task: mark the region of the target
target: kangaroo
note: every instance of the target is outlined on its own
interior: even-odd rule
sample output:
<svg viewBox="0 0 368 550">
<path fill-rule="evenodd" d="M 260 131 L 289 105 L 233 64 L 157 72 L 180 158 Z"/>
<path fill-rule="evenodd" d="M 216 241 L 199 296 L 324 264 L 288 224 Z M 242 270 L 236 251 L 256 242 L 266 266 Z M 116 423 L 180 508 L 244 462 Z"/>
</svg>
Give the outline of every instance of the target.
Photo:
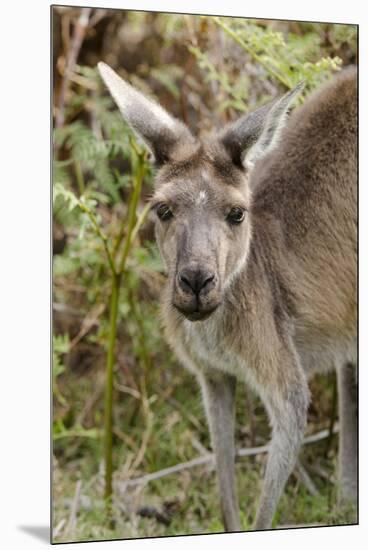
<svg viewBox="0 0 368 550">
<path fill-rule="evenodd" d="M 156 238 L 168 275 L 162 298 L 162 317 L 167 340 L 182 364 L 197 376 L 202 391 L 215 457 L 223 522 L 227 531 L 241 531 L 235 473 L 234 418 L 235 389 L 238 380 L 249 384 L 261 397 L 270 419 L 272 437 L 254 529 L 270 529 L 279 499 L 296 462 L 306 425 L 310 395 L 307 379 L 316 372 L 336 368 L 338 380 L 340 429 L 339 456 L 339 483 L 341 499 L 357 502 L 357 409 L 356 374 L 357 340 L 357 233 L 357 161 L 356 146 L 357 124 L 357 73 L 355 68 L 345 69 L 313 94 L 288 117 L 288 111 L 301 89 L 301 84 L 283 96 L 240 118 L 204 139 L 196 139 L 186 126 L 120 78 L 111 68 L 101 62 L 98 66 L 103 79 L 126 120 L 152 152 L 157 168 L 152 208 L 156 215 Z"/>
</svg>

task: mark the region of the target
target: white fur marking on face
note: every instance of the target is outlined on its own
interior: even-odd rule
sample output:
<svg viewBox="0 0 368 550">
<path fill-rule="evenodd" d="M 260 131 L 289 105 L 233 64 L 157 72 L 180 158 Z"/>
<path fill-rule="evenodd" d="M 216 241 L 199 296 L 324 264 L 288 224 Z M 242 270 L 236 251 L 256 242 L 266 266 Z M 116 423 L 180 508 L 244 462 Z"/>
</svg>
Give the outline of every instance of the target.
<svg viewBox="0 0 368 550">
<path fill-rule="evenodd" d="M 205 203 L 207 200 L 207 195 L 206 191 L 202 190 L 199 193 L 198 197 L 196 199 L 196 204 L 199 205 Z"/>
<path fill-rule="evenodd" d="M 209 181 L 209 176 L 208 172 L 204 169 L 202 169 L 201 172 L 201 176 L 204 181 L 207 182 Z"/>
</svg>

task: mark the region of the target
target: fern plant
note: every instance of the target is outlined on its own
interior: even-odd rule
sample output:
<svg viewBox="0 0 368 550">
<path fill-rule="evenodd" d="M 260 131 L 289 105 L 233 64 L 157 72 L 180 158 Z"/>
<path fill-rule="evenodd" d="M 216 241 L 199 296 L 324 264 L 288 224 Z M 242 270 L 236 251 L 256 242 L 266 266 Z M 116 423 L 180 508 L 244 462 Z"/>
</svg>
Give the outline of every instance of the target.
<svg viewBox="0 0 368 550">
<path fill-rule="evenodd" d="M 252 89 L 255 81 L 247 74 L 246 65 L 257 65 L 257 85 L 263 81 L 263 91 L 272 89 L 281 91 L 292 88 L 300 81 L 305 81 L 305 88 L 300 100 L 328 79 L 332 73 L 340 69 L 342 61 L 339 57 L 322 56 L 318 36 L 315 31 L 299 35 L 288 32 L 287 39 L 283 33 L 246 19 L 211 17 L 204 16 L 209 25 L 216 25 L 223 36 L 224 50 L 219 57 L 218 52 L 206 52 L 196 45 L 189 45 L 190 51 L 196 59 L 199 66 L 204 73 L 207 83 L 217 82 L 225 97 L 218 107 L 219 113 L 230 107 L 238 111 L 247 111 L 271 98 L 269 93 L 257 94 L 256 104 L 252 98 Z M 230 59 L 227 52 L 231 52 Z"/>
</svg>

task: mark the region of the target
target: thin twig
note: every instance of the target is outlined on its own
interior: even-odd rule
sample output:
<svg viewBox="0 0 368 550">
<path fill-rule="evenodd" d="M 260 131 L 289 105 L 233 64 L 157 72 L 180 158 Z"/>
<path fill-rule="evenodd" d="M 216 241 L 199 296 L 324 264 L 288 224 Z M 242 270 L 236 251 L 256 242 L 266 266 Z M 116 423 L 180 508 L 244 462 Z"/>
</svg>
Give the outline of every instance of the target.
<svg viewBox="0 0 368 550">
<path fill-rule="evenodd" d="M 90 27 L 93 27 L 108 14 L 108 10 L 106 9 L 101 9 L 96 9 L 95 13 L 94 14 L 91 18 L 90 23 Z"/>
<path fill-rule="evenodd" d="M 98 89 L 98 84 L 90 79 L 84 76 L 80 75 L 76 73 L 73 73 L 70 77 L 70 81 L 75 83 L 91 91 L 97 91 Z M 86 101 L 86 108 L 88 108 L 88 104 Z"/>
<path fill-rule="evenodd" d="M 113 432 L 113 387 L 115 359 L 115 348 L 117 331 L 118 309 L 121 279 L 121 275 L 112 272 L 112 288 L 110 300 L 109 335 L 106 364 L 106 377 L 105 388 L 104 411 L 104 436 L 105 478 L 105 487 L 104 492 L 107 512 L 111 519 L 111 503 L 110 499 L 112 494 L 112 482 L 113 462 L 112 458 Z"/>
<path fill-rule="evenodd" d="M 118 273 L 122 274 L 125 269 L 126 262 L 133 240 L 137 233 L 141 223 L 145 220 L 141 217 L 136 221 L 136 216 L 138 201 L 140 197 L 144 175 L 145 175 L 146 167 L 144 163 L 144 158 L 141 153 L 136 159 L 132 160 L 132 169 L 134 173 L 133 186 L 133 190 L 128 210 L 127 231 L 119 264 Z M 133 140 L 130 144 L 134 144 Z"/>
<path fill-rule="evenodd" d="M 62 303 L 53 302 L 53 310 L 56 312 L 65 314 L 73 316 L 80 317 L 82 316 L 82 313 L 80 309 L 77 309 Z"/>
<path fill-rule="evenodd" d="M 210 452 L 197 438 L 193 437 L 191 442 L 194 449 L 195 449 L 202 455 L 206 455 L 210 453 Z"/>
<path fill-rule="evenodd" d="M 184 470 L 203 465 L 213 463 L 214 459 L 214 453 L 209 453 L 207 454 L 196 458 L 186 462 L 177 464 L 173 466 L 136 478 L 125 480 L 122 484 L 123 488 L 132 487 L 141 484 L 145 484 L 149 482 Z M 269 448 L 269 444 L 266 445 L 241 449 L 237 451 L 236 456 L 238 458 L 246 456 L 252 456 L 268 452 Z M 303 441 L 302 445 L 314 443 L 325 439 L 329 434 L 329 430 L 326 429 L 306 437 Z M 334 432 L 338 432 L 338 428 L 336 425 Z"/>
<path fill-rule="evenodd" d="M 99 437 L 100 431 L 97 429 L 91 428 L 93 429 L 86 430 L 82 430 L 74 429 L 76 430 L 69 429 L 71 430 L 65 430 L 61 432 L 57 433 L 53 435 L 53 441 L 54 441 L 66 438 L 87 438 L 96 439 Z"/>
<path fill-rule="evenodd" d="M 76 527 L 76 522 L 80 499 L 82 482 L 81 480 L 78 480 L 76 484 L 75 494 L 73 500 L 71 507 L 69 519 L 66 529 L 66 534 L 72 538 Z"/>
<path fill-rule="evenodd" d="M 113 249 L 113 255 L 115 257 L 119 249 L 125 234 L 126 235 L 121 262 L 121 268 L 125 267 L 126 254 L 128 253 L 132 240 L 132 234 L 136 220 L 136 215 L 139 197 L 140 199 L 142 185 L 145 172 L 144 160 L 145 156 L 143 152 L 137 149 L 134 140 L 130 139 L 130 144 L 133 154 L 131 157 L 131 165 L 133 177 L 132 186 L 133 187 L 131 197 L 128 205 L 128 209 L 126 219 L 123 219 L 121 227 L 114 244 Z M 119 270 L 121 273 L 122 269 Z"/>
<path fill-rule="evenodd" d="M 130 395 L 136 399 L 140 400 L 141 398 L 141 393 L 137 390 L 128 386 L 114 382 L 114 388 L 123 393 Z"/>
<path fill-rule="evenodd" d="M 303 442 L 303 444 L 305 444 L 314 443 L 322 440 L 329 436 L 330 432 L 330 430 L 329 429 L 325 429 L 318 432 L 316 433 L 306 437 Z M 333 431 L 334 435 L 335 434 L 339 432 L 339 425 L 335 424 Z"/>
<path fill-rule="evenodd" d="M 294 473 L 294 474 L 298 479 L 306 488 L 311 495 L 313 496 L 317 496 L 320 494 L 316 486 L 305 468 L 300 461 L 298 461 L 295 468 Z"/>
<path fill-rule="evenodd" d="M 75 66 L 87 29 L 91 12 L 91 8 L 82 8 L 77 22 L 74 29 L 73 37 L 70 49 L 68 53 L 66 65 L 62 80 L 56 117 L 56 127 L 59 128 L 63 126 L 65 117 L 65 101 L 70 79 L 70 76 L 74 70 Z"/>
<path fill-rule="evenodd" d="M 146 385 L 145 372 L 141 378 L 140 385 L 140 390 L 142 401 L 142 407 L 144 415 L 146 419 L 146 428 L 143 435 L 140 447 L 131 467 L 132 470 L 136 470 L 142 461 L 144 457 L 147 447 L 149 440 L 151 436 L 154 423 L 153 420 L 153 415 L 150 408 L 150 403 L 147 394 Z M 145 365 L 145 371 L 147 366 Z"/>
<path fill-rule="evenodd" d="M 126 434 L 116 426 L 114 426 L 113 431 L 113 433 L 127 445 L 137 453 L 137 447 L 138 447 L 133 438 L 127 434 Z"/>
<path fill-rule="evenodd" d="M 83 425 L 86 417 L 93 408 L 95 404 L 99 399 L 103 391 L 103 385 L 101 381 L 99 376 L 95 382 L 96 388 L 92 395 L 88 397 L 82 409 L 76 418 L 75 424 L 79 426 Z"/>
<path fill-rule="evenodd" d="M 179 402 L 179 401 L 174 398 L 170 396 L 163 396 L 161 393 L 161 397 L 171 405 L 187 420 L 200 432 L 203 428 L 203 423 L 193 414 L 187 411 L 186 407 Z"/>
<path fill-rule="evenodd" d="M 184 463 L 180 463 L 174 466 L 163 469 L 159 471 L 136 478 L 124 481 L 122 484 L 124 488 L 129 487 L 133 487 L 137 485 L 144 484 L 157 479 L 194 467 L 207 464 L 212 462 L 214 458 L 212 452 L 211 454 L 202 456 L 191 460 Z"/>
<path fill-rule="evenodd" d="M 315 473 L 317 475 L 322 479 L 328 482 L 329 483 L 333 483 L 332 475 L 327 471 L 320 465 L 316 463 L 312 464 L 311 464 L 309 468 L 311 472 Z"/>
<path fill-rule="evenodd" d="M 148 410 L 147 417 L 147 421 L 146 428 L 144 432 L 140 447 L 137 453 L 131 466 L 131 470 L 136 470 L 144 458 L 148 443 L 152 433 L 153 423 L 152 413 Z"/>
<path fill-rule="evenodd" d="M 236 42 L 254 58 L 260 65 L 264 66 L 269 73 L 276 79 L 280 81 L 287 89 L 291 89 L 292 85 L 289 80 L 285 78 L 271 67 L 262 57 L 258 55 L 256 51 L 228 26 L 218 17 L 214 17 L 214 22 L 220 27 Z"/>
<path fill-rule="evenodd" d="M 53 539 L 54 539 L 59 535 L 63 528 L 66 522 L 66 519 L 64 518 L 62 518 L 55 528 L 53 530 Z"/>
<path fill-rule="evenodd" d="M 74 170 L 78 186 L 79 192 L 81 196 L 84 194 L 85 190 L 85 183 L 83 173 L 81 166 L 81 164 L 76 158 L 73 163 L 74 165 Z"/>
<path fill-rule="evenodd" d="M 112 273 L 116 276 L 116 270 L 114 260 L 110 251 L 108 244 L 108 240 L 106 236 L 101 229 L 94 214 L 82 201 L 78 201 L 78 205 L 81 210 L 87 214 L 93 225 L 94 229 L 96 233 L 102 241 Z"/>
<path fill-rule="evenodd" d="M 74 347 L 92 328 L 96 325 L 99 318 L 105 309 L 105 304 L 99 304 L 89 312 L 83 320 L 81 326 L 80 330 L 76 336 L 72 340 L 70 343 L 70 349 Z"/>
<path fill-rule="evenodd" d="M 134 242 L 138 232 L 143 224 L 151 207 L 149 203 L 145 205 L 143 209 L 139 215 L 135 225 L 132 231 L 131 238 L 131 242 Z"/>
</svg>

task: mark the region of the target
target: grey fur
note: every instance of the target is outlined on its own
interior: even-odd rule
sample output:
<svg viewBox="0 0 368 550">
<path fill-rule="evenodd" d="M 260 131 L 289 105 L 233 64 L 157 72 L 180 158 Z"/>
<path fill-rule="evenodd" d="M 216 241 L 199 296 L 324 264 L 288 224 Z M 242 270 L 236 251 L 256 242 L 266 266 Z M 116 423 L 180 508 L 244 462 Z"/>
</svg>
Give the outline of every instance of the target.
<svg viewBox="0 0 368 550">
<path fill-rule="evenodd" d="M 356 69 L 346 70 L 311 96 L 304 105 L 293 112 L 285 127 L 285 115 L 298 89 L 242 118 L 206 140 L 196 140 L 183 125 L 111 74 L 108 70 L 102 74 L 125 117 L 155 152 L 160 164 L 152 206 L 158 210 L 163 203 L 171 213 L 167 220 L 156 220 L 157 241 L 168 272 L 168 281 L 163 293 L 161 310 L 166 337 L 182 364 L 197 376 L 201 386 L 217 463 L 221 507 L 226 530 L 240 529 L 234 467 L 234 407 L 235 379 L 248 383 L 260 395 L 267 410 L 272 428 L 271 446 L 255 526 L 258 530 L 269 528 L 285 484 L 295 464 L 306 425 L 309 399 L 308 379 L 314 372 L 337 368 L 340 398 L 340 498 L 356 502 L 357 476 L 356 393 L 352 367 L 356 362 L 356 239 L 357 193 L 356 138 L 357 122 Z M 237 223 L 232 221 L 239 211 L 242 216 Z M 247 160 L 256 165 L 250 172 Z"/>
<path fill-rule="evenodd" d="M 354 365 L 350 363 L 338 364 L 337 373 L 338 379 L 339 405 L 340 431 L 339 462 L 340 494 L 340 501 L 356 502 L 357 498 L 357 483 L 358 479 L 357 472 L 358 461 L 357 398 L 356 370 Z"/>
<path fill-rule="evenodd" d="M 239 531 L 241 528 L 235 485 L 235 448 L 234 444 L 235 400 L 236 378 L 225 374 L 218 374 L 216 373 L 212 376 L 203 376 L 199 377 L 202 388 L 203 395 L 210 431 L 212 443 L 215 452 L 218 476 L 219 488 L 221 495 L 221 508 L 223 520 L 226 526 L 228 531 Z"/>
</svg>

